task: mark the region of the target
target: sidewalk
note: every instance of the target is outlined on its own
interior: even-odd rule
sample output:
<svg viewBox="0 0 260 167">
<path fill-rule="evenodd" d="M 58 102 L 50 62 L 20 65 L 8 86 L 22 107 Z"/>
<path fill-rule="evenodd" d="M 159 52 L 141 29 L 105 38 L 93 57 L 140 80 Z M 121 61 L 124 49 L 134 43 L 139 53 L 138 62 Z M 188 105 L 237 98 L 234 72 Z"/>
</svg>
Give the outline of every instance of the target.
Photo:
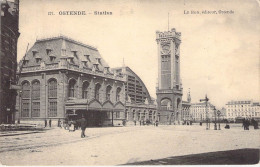
<svg viewBox="0 0 260 167">
<path fill-rule="evenodd" d="M 146 161 L 132 163 L 124 164 L 122 165 L 244 165 L 248 164 L 246 165 L 258 164 L 259 162 L 259 149 L 236 149 L 238 150 L 233 150 L 223 151 L 204 153 L 200 154 L 196 154 L 181 156 L 170 157 L 161 159 Z"/>
</svg>

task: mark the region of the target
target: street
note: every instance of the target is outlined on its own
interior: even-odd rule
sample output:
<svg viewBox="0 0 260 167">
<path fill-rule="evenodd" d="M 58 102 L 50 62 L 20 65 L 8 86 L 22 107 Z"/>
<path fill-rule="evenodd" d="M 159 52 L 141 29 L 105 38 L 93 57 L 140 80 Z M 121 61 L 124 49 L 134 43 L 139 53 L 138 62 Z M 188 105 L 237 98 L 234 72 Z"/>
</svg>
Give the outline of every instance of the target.
<svg viewBox="0 0 260 167">
<path fill-rule="evenodd" d="M 170 157 L 221 151 L 241 149 L 260 149 L 260 130 L 254 130 L 251 126 L 249 131 L 244 131 L 240 124 L 231 125 L 231 129 L 224 129 L 224 125 L 221 126 L 222 130 L 205 130 L 205 123 L 203 126 L 195 125 L 190 126 L 184 125 L 174 125 L 154 127 L 155 126 L 117 127 L 93 128 L 87 128 L 86 131 L 87 138 L 80 138 L 80 130 L 73 132 L 58 128 L 51 129 L 41 133 L 37 133 L 9 136 L 0 136 L 0 160 L 3 165 L 92 165 L 118 165 L 136 163 L 143 161 L 148 161 Z"/>
</svg>

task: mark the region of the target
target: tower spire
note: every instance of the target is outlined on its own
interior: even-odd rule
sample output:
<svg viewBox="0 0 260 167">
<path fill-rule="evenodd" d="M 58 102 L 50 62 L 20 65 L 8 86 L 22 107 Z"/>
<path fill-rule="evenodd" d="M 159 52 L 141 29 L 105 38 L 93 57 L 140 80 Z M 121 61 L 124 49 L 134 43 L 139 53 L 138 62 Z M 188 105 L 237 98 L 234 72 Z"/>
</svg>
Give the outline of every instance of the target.
<svg viewBox="0 0 260 167">
<path fill-rule="evenodd" d="M 123 58 L 123 67 L 125 67 L 124 56 Z"/>
</svg>

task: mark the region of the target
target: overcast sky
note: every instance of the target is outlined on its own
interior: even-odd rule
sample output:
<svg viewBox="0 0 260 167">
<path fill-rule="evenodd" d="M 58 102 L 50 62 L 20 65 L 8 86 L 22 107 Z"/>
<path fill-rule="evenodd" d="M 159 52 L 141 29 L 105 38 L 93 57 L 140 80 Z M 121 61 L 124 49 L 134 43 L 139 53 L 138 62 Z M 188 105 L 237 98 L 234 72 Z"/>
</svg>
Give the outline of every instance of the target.
<svg viewBox="0 0 260 167">
<path fill-rule="evenodd" d="M 198 1 L 194 0 L 176 1 L 171 0 L 167 1 L 115 0 L 106 1 L 88 0 L 67 1 L 61 0 L 44 1 L 36 0 L 20 0 L 20 34 L 18 45 L 18 61 L 25 54 L 27 43 L 31 48 L 36 39 L 54 36 L 59 34 L 63 34 L 81 42 L 97 47 L 100 53 L 111 68 L 122 66 L 124 57 L 125 64 L 138 74 L 146 85 L 151 95 L 156 98 L 156 84 L 158 76 L 157 47 L 155 31 L 168 31 L 168 11 L 169 13 L 169 25 L 170 29 L 174 27 L 177 31 L 182 33 L 182 42 L 180 49 L 181 76 L 183 85 L 183 100 L 185 100 L 189 87 L 191 90 L 192 102 L 197 102 L 207 94 L 211 102 L 219 108 L 225 105 L 228 100 L 250 100 L 259 101 L 260 92 L 259 87 L 260 75 L 259 71 L 260 55 L 260 10 L 259 3 L 255 0 L 242 0 L 238 1 L 224 0 L 218 0 Z M 189 11 L 193 10 L 200 11 L 206 10 L 210 11 L 215 10 L 233 10 L 235 14 L 184 14 L 184 10 Z M 64 16 L 59 15 L 59 11 L 86 11 L 88 15 L 82 16 Z M 111 12 L 114 14 L 105 16 L 93 15 L 94 11 L 104 11 Z M 50 11 L 54 12 L 55 16 L 47 16 Z"/>
</svg>

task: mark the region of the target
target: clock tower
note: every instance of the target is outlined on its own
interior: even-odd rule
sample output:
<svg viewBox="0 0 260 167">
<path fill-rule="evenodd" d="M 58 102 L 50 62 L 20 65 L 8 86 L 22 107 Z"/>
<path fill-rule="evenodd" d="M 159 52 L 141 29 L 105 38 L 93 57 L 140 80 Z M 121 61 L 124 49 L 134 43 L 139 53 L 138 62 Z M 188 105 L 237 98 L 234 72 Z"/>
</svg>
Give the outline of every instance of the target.
<svg viewBox="0 0 260 167">
<path fill-rule="evenodd" d="M 180 119 L 180 115 L 182 104 L 182 96 L 183 92 L 182 89 L 182 85 L 180 75 L 180 55 L 181 33 L 176 31 L 174 27 L 171 31 L 162 32 L 156 31 L 156 38 L 158 50 L 158 83 L 156 91 L 157 98 L 157 102 L 158 118 L 160 123 L 165 124 L 171 124 L 175 122 L 179 123 Z"/>
</svg>

